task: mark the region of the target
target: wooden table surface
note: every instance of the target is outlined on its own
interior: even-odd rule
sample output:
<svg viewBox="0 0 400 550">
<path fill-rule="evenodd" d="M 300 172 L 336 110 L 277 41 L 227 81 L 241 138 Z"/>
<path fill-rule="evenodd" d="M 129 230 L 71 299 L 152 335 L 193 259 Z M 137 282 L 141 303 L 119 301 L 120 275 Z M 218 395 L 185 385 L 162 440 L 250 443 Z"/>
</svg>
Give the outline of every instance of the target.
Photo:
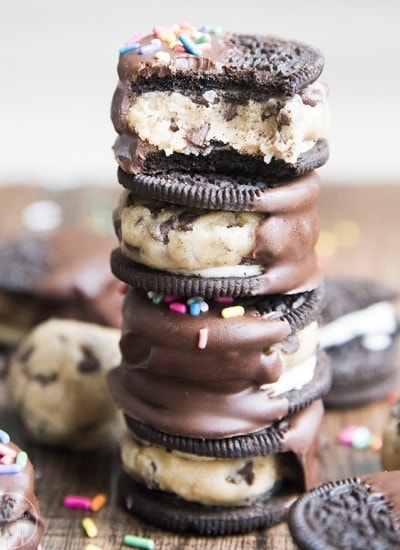
<svg viewBox="0 0 400 550">
<path fill-rule="evenodd" d="M 33 445 L 24 439 L 16 420 L 4 405 L 4 390 L 1 386 L 0 401 L 3 405 L 0 412 L 0 426 L 8 431 L 14 440 L 27 450 L 35 466 L 37 477 L 37 493 L 46 522 L 46 532 L 43 542 L 43 550 L 81 550 L 89 542 L 82 531 L 81 522 L 84 512 L 63 508 L 62 499 L 66 493 L 77 493 L 90 496 L 100 492 L 108 493 L 107 505 L 93 516 L 99 529 L 98 537 L 90 541 L 101 548 L 113 550 L 123 548 L 122 539 L 124 534 L 129 533 L 153 538 L 156 550 L 211 549 L 219 550 L 258 549 L 289 550 L 295 548 L 285 524 L 244 536 L 209 538 L 177 535 L 161 531 L 141 522 L 129 514 L 119 505 L 116 488 L 119 471 L 118 453 L 116 449 L 102 453 L 81 454 L 49 449 Z M 336 275 L 379 279 L 400 288 L 400 258 L 398 240 L 400 232 L 400 186 L 324 186 L 320 205 L 322 234 L 319 250 L 327 276 Z M 326 411 L 320 433 L 323 480 L 336 480 L 381 469 L 379 451 L 357 450 L 337 444 L 339 430 L 351 423 L 368 426 L 375 434 L 380 434 L 387 421 L 390 405 L 389 400 L 383 400 L 366 407 L 342 411 Z M 13 214 L 14 206 L 21 207 L 34 199 L 57 198 L 61 194 L 35 189 L 14 190 L 0 187 L 0 234 L 2 238 L 23 232 L 22 226 Z M 86 189 L 79 191 L 63 191 L 63 202 L 70 205 L 66 223 L 73 224 L 84 217 L 93 215 L 93 205 L 97 205 L 97 214 L 107 217 L 107 209 L 112 207 L 117 194 L 107 190 Z"/>
</svg>

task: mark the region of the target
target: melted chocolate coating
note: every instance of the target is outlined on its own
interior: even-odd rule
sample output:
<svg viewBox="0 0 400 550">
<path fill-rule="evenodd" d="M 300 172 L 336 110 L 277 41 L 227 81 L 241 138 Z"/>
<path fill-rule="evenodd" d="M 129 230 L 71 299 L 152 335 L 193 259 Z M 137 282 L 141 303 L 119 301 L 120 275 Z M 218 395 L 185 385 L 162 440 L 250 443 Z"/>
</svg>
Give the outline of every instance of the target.
<svg viewBox="0 0 400 550">
<path fill-rule="evenodd" d="M 130 416 L 163 432 L 190 437 L 221 438 L 229 436 L 250 433 L 263 428 L 293 411 L 287 393 L 273 398 L 267 390 L 261 390 L 259 386 L 277 381 L 282 373 L 282 362 L 277 352 L 269 349 L 275 344 L 282 342 L 292 334 L 292 328 L 287 318 L 279 315 L 262 315 L 254 306 L 246 307 L 244 316 L 228 319 L 221 318 L 220 312 L 224 304 L 210 303 L 210 311 L 197 317 L 181 315 L 154 304 L 143 294 L 131 289 L 127 292 L 124 302 L 123 313 L 124 322 L 121 341 L 122 365 L 110 373 L 109 380 L 110 389 L 117 404 Z M 209 331 L 206 349 L 198 349 L 198 336 L 201 329 Z"/>
</svg>

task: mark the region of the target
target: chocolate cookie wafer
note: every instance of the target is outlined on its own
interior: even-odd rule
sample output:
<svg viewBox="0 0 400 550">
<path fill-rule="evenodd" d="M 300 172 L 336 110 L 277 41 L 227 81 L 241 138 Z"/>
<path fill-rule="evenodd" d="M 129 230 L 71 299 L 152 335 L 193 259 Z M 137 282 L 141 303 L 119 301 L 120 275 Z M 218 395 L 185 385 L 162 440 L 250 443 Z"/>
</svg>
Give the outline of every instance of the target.
<svg viewBox="0 0 400 550">
<path fill-rule="evenodd" d="M 291 534 L 300 550 L 325 550 L 329 548 L 360 550 L 367 548 L 372 550 L 393 549 L 400 547 L 400 523 L 399 518 L 400 502 L 399 497 L 400 471 L 376 473 L 336 482 L 329 482 L 300 497 L 290 509 L 288 522 Z"/>
<path fill-rule="evenodd" d="M 118 67 L 119 81 L 112 103 L 112 120 L 119 135 L 114 146 L 116 159 L 126 173 L 149 173 L 176 169 L 194 171 L 213 171 L 232 174 L 249 173 L 283 179 L 301 175 L 325 163 L 328 155 L 326 137 L 329 118 L 326 87 L 317 80 L 323 69 L 323 57 L 318 50 L 299 42 L 283 40 L 270 36 L 244 35 L 178 25 L 165 29 L 155 28 L 151 34 L 134 37 L 121 49 Z"/>
</svg>

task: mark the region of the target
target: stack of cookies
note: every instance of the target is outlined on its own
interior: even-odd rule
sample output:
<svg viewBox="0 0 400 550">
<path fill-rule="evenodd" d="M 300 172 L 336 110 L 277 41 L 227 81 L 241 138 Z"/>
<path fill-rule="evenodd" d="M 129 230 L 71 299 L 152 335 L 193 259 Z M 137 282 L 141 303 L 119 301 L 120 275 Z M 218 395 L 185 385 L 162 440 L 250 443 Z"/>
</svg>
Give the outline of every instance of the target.
<svg viewBox="0 0 400 550">
<path fill-rule="evenodd" d="M 324 303 L 324 291 L 314 249 L 319 232 L 318 205 L 320 182 L 315 170 L 326 162 L 328 154 L 326 138 L 328 121 L 327 88 L 317 80 L 324 65 L 320 52 L 304 44 L 270 37 L 233 34 L 210 27 L 196 28 L 185 24 L 154 28 L 152 34 L 135 36 L 120 50 L 119 83 L 112 102 L 112 119 L 118 135 L 114 148 L 119 167 L 118 178 L 124 189 L 113 218 L 120 245 L 111 256 L 112 271 L 128 287 L 123 306 L 122 363 L 109 374 L 109 385 L 116 403 L 123 410 L 129 433 L 121 448 L 122 463 L 126 476 L 121 484 L 126 506 L 138 516 L 167 529 L 210 535 L 241 533 L 282 522 L 293 499 L 319 482 L 315 444 L 323 410 L 321 399 L 330 388 L 330 365 L 319 349 L 318 318 Z"/>
</svg>

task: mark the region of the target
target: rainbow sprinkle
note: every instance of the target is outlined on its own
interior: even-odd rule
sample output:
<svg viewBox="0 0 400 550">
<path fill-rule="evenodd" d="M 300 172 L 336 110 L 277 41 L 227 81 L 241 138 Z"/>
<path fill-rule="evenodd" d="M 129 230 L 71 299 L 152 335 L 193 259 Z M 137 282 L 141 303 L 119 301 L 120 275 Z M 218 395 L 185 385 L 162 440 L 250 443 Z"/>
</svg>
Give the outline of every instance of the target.
<svg viewBox="0 0 400 550">
<path fill-rule="evenodd" d="M 161 51 L 163 44 L 173 51 L 178 52 L 184 52 L 199 57 L 204 55 L 204 52 L 211 49 L 212 36 L 216 36 L 222 34 L 222 28 L 215 26 L 202 26 L 197 28 L 186 22 L 169 26 L 154 26 L 150 35 L 146 35 L 142 33 L 135 35 L 125 42 L 125 43 L 119 50 L 120 56 L 131 52 L 135 52 L 139 55 L 149 55 L 154 54 L 154 58 L 161 63 L 166 64 L 170 63 L 171 57 L 167 52 Z M 140 43 L 146 40 L 146 43 Z"/>
</svg>

